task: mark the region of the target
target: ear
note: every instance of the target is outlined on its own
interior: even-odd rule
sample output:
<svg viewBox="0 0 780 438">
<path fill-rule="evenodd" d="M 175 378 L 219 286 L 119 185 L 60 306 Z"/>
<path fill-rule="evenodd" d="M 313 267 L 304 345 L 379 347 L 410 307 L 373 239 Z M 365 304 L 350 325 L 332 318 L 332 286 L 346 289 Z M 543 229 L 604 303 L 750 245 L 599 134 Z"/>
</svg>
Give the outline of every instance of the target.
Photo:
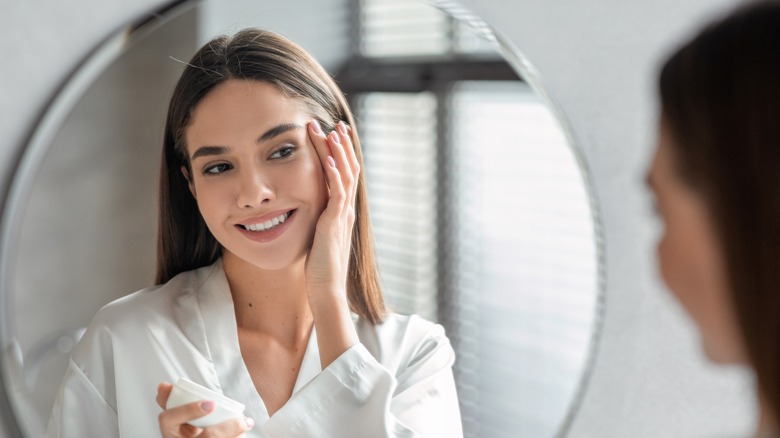
<svg viewBox="0 0 780 438">
<path fill-rule="evenodd" d="M 197 197 L 195 189 L 193 182 L 185 165 L 182 165 L 181 168 L 180 167 L 183 176 L 187 182 L 189 190 L 194 198 L 197 199 Z"/>
</svg>

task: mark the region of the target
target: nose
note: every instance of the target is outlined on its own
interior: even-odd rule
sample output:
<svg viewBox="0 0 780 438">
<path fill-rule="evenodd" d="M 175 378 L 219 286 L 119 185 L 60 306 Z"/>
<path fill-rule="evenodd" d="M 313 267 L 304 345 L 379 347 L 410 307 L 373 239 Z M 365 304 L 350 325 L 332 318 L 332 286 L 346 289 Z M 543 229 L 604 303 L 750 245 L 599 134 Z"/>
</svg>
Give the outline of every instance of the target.
<svg viewBox="0 0 780 438">
<path fill-rule="evenodd" d="M 247 170 L 240 175 L 240 185 L 237 197 L 237 204 L 239 208 L 255 208 L 267 203 L 275 199 L 275 192 L 268 176 L 255 170 Z"/>
</svg>

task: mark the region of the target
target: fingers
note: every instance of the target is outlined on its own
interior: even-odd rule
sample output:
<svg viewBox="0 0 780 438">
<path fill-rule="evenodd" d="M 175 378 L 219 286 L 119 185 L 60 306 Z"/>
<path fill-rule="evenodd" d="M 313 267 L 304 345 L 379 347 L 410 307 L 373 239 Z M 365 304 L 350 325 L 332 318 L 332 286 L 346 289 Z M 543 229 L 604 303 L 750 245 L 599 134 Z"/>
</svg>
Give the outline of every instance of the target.
<svg viewBox="0 0 780 438">
<path fill-rule="evenodd" d="M 339 133 L 340 147 L 337 147 L 338 152 L 334 150 L 334 155 L 336 155 L 342 160 L 337 162 L 337 166 L 341 171 L 345 187 L 349 195 L 350 205 L 354 205 L 354 199 L 357 187 L 358 176 L 360 169 L 355 152 L 348 126 L 341 120 L 337 125 L 337 130 Z"/>
<path fill-rule="evenodd" d="M 352 141 L 352 128 L 341 121 L 338 126 L 339 126 L 339 131 L 342 135 L 341 136 L 346 139 L 345 146 L 345 151 L 350 165 L 351 171 L 356 180 L 360 171 L 360 167 Z"/>
<path fill-rule="evenodd" d="M 328 156 L 326 159 L 326 164 L 324 169 L 330 190 L 330 199 L 326 210 L 330 210 L 333 218 L 336 219 L 342 212 L 347 200 L 347 196 L 341 176 L 341 172 L 338 170 L 336 162 L 332 156 Z"/>
<path fill-rule="evenodd" d="M 327 156 L 335 156 L 337 149 L 341 149 L 345 153 L 347 166 L 342 167 L 337 159 L 337 165 L 341 170 L 349 169 L 355 180 L 360 171 L 360 166 L 354 148 L 351 136 L 352 128 L 348 126 L 342 121 L 337 124 L 335 129 L 329 134 L 324 133 L 316 119 L 313 119 L 309 124 L 309 133 L 313 143 L 323 165 L 325 165 Z"/>
<path fill-rule="evenodd" d="M 168 382 L 163 382 L 158 385 L 158 390 L 157 394 L 156 399 L 157 404 L 164 410 L 166 409 L 166 405 L 172 389 L 174 385 Z"/>
<path fill-rule="evenodd" d="M 332 155 L 331 155 L 335 161 L 335 166 L 339 173 L 342 189 L 345 193 L 345 200 L 349 200 L 346 196 L 353 192 L 355 184 L 355 175 L 352 174 L 350 165 L 346 153 L 346 142 L 348 142 L 348 136 L 337 133 L 338 129 L 328 135 L 328 142 Z"/>
<path fill-rule="evenodd" d="M 321 163 L 324 169 L 327 164 L 327 157 L 331 155 L 330 149 L 327 143 L 326 135 L 322 130 L 320 125 L 315 118 L 308 124 L 309 136 L 319 157 Z"/>
<path fill-rule="evenodd" d="M 204 430 L 198 437 L 208 438 L 227 437 L 233 438 L 236 437 L 243 437 L 245 432 L 249 431 L 255 424 L 251 418 L 246 417 L 244 418 L 237 418 L 225 421 L 209 427 Z"/>
<path fill-rule="evenodd" d="M 245 433 L 254 427 L 255 421 L 248 417 L 231 419 L 204 429 L 198 428 L 186 423 L 211 413 L 216 407 L 215 402 L 206 400 L 187 404 L 166 410 L 166 405 L 172 389 L 173 385 L 167 382 L 162 382 L 158 387 L 156 401 L 163 410 L 159 417 L 159 424 L 163 437 L 203 437 L 207 438 L 228 437 L 232 438 L 239 437 L 246 437 Z"/>
<path fill-rule="evenodd" d="M 158 418 L 161 432 L 166 437 L 182 436 L 182 429 L 195 429 L 185 423 L 204 416 L 211 412 L 215 409 L 215 403 L 212 401 L 200 401 L 182 405 L 174 408 L 164 410 Z"/>
<path fill-rule="evenodd" d="M 346 206 L 353 207 L 359 170 L 359 166 L 351 140 L 350 129 L 343 122 L 339 122 L 334 130 L 326 135 L 316 120 L 312 120 L 309 125 L 311 139 L 322 163 L 328 185 L 331 190 L 331 199 L 336 195 L 340 208 L 336 215 Z M 332 157 L 333 165 L 328 161 L 328 157 Z"/>
</svg>

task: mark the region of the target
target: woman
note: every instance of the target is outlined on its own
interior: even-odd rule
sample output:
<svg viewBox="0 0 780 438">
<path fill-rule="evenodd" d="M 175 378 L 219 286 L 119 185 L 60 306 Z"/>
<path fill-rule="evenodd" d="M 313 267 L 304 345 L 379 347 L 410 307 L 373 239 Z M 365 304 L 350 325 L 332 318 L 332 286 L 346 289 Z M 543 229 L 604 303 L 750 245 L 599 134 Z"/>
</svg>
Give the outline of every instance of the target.
<svg viewBox="0 0 780 438">
<path fill-rule="evenodd" d="M 780 3 L 772 1 L 747 5 L 706 29 L 669 59 L 660 75 L 661 112 L 659 144 L 648 176 L 665 228 L 658 245 L 659 264 L 664 280 L 697 324 L 706 354 L 715 362 L 749 364 L 756 372 L 760 415 L 757 436 L 777 436 L 780 408 Z"/>
<path fill-rule="evenodd" d="M 360 149 L 352 115 L 342 94 L 325 70 L 296 44 L 271 32 L 249 29 L 230 37 L 219 37 L 204 45 L 187 65 L 174 92 L 167 117 L 161 172 L 157 285 L 109 304 L 98 313 L 76 349 L 52 413 L 49 436 L 178 436 L 332 437 L 462 436 L 458 407 L 451 367 L 455 356 L 442 328 L 419 318 L 386 314 L 373 256 Z M 214 410 L 211 399 L 165 410 L 172 382 L 183 376 L 245 404 L 247 417 L 200 429 L 186 424 Z"/>
</svg>

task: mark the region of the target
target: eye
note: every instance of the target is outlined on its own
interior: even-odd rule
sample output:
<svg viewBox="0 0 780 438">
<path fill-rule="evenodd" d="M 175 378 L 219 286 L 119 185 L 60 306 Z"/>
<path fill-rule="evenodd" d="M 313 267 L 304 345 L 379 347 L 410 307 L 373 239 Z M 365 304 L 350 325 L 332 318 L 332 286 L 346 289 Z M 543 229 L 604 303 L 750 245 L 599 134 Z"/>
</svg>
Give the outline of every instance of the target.
<svg viewBox="0 0 780 438">
<path fill-rule="evenodd" d="M 227 163 L 220 163 L 215 165 L 207 167 L 203 170 L 203 174 L 211 176 L 212 175 L 217 175 L 229 170 L 233 167 Z"/>
<path fill-rule="evenodd" d="M 283 147 L 271 154 L 270 158 L 276 159 L 285 158 L 293 154 L 296 148 L 297 147 L 289 145 Z"/>
</svg>

